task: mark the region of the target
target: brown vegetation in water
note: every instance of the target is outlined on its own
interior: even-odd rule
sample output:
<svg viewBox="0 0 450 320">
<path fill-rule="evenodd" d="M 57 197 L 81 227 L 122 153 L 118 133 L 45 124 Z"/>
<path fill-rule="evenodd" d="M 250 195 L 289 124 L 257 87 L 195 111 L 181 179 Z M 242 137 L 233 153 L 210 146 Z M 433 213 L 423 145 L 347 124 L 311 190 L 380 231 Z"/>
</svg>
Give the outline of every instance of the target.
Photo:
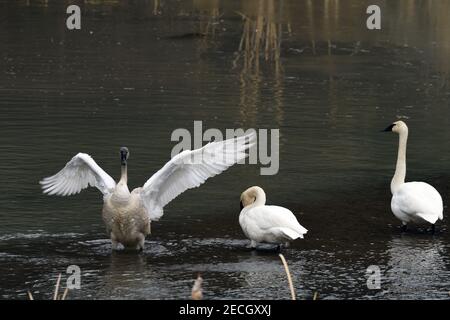
<svg viewBox="0 0 450 320">
<path fill-rule="evenodd" d="M 57 281 L 55 286 L 55 290 L 53 296 L 53 300 L 65 300 L 67 296 L 69 290 L 66 286 L 66 288 L 62 294 L 59 294 L 60 285 L 61 279 L 61 273 L 60 273 L 57 279 Z M 34 300 L 34 298 L 31 292 L 29 291 L 27 292 L 29 300 Z"/>
</svg>

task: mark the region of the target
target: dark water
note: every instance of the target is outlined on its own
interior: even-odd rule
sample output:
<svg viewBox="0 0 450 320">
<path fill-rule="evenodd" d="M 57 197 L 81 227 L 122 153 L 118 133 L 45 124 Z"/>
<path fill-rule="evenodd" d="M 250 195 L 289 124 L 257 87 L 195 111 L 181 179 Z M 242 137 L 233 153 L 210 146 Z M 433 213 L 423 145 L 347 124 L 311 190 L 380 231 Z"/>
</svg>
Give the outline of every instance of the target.
<svg viewBox="0 0 450 320">
<path fill-rule="evenodd" d="M 435 237 L 420 228 L 401 235 L 396 218 L 391 214 L 389 184 L 394 167 L 397 144 L 396 136 L 378 132 L 398 117 L 406 121 L 410 128 L 408 155 L 408 180 L 424 180 L 434 185 L 448 203 L 450 179 L 450 81 L 450 4 L 445 1 L 378 1 L 382 9 L 382 31 L 368 31 L 365 27 L 367 1 L 149 1 L 135 2 L 103 1 L 79 1 L 83 11 L 81 31 L 66 30 L 64 1 L 29 1 L 0 1 L 0 142 L 2 159 L 0 169 L 0 299 L 25 299 L 27 289 L 43 300 L 50 298 L 57 275 L 73 263 L 82 269 L 82 289 L 70 291 L 69 298 L 160 299 L 188 298 L 194 277 L 200 272 L 204 278 L 204 294 L 207 299 L 242 298 L 289 299 L 286 277 L 278 256 L 271 251 L 250 252 L 238 223 L 240 192 L 252 184 L 265 188 L 269 202 L 290 208 L 310 231 L 304 239 L 285 251 L 300 299 L 311 299 L 316 291 L 321 299 L 449 299 L 450 286 L 450 241 L 447 206 Z M 123 145 L 130 147 L 129 186 L 140 186 L 169 159 L 173 145 L 169 138 L 175 128 L 193 129 L 193 120 L 202 120 L 205 128 L 280 128 L 280 172 L 274 176 L 259 176 L 259 165 L 236 166 L 197 189 L 188 191 L 167 206 L 162 220 L 154 223 L 143 254 L 112 253 L 101 219 L 101 196 L 94 188 L 67 199 L 41 195 L 38 180 L 57 171 L 77 152 L 89 152 L 104 169 L 116 178 L 119 173 L 118 148 Z M 366 289 L 366 267 L 377 264 L 382 270 L 381 290 Z"/>
</svg>

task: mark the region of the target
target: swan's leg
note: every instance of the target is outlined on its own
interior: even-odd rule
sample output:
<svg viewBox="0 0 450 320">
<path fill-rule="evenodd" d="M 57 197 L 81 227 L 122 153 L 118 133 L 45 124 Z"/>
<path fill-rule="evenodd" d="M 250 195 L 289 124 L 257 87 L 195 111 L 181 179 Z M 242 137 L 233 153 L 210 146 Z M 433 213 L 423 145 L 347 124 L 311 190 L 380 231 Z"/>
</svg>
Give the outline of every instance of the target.
<svg viewBox="0 0 450 320">
<path fill-rule="evenodd" d="M 407 224 L 405 223 L 403 223 L 401 229 L 402 232 L 406 232 L 407 230 Z"/>
<path fill-rule="evenodd" d="M 112 232 L 110 236 L 111 237 L 112 249 L 113 250 L 118 250 L 119 248 L 119 243 L 116 238 L 113 234 Z"/>
<path fill-rule="evenodd" d="M 435 224 L 432 225 L 431 233 L 434 235 L 435 233 Z"/>
<path fill-rule="evenodd" d="M 136 249 L 140 252 L 142 252 L 144 248 L 145 242 L 145 236 L 143 234 L 139 234 L 138 237 L 138 243 L 136 247 Z"/>
<path fill-rule="evenodd" d="M 151 222 L 149 219 L 147 229 L 147 234 L 151 234 Z"/>
<path fill-rule="evenodd" d="M 252 250 L 256 249 L 257 243 L 256 241 L 252 240 L 251 241 L 250 247 Z"/>
</svg>

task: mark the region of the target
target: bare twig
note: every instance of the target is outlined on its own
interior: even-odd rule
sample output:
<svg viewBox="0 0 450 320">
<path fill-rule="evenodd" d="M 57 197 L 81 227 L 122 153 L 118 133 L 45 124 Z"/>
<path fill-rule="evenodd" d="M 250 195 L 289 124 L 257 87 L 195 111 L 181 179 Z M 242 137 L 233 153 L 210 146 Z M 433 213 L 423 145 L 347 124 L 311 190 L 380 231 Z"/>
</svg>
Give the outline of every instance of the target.
<svg viewBox="0 0 450 320">
<path fill-rule="evenodd" d="M 58 299 L 58 295 L 60 283 L 61 277 L 61 272 L 58 277 L 57 282 L 55 288 L 55 290 L 53 300 L 57 300 Z"/>
<path fill-rule="evenodd" d="M 53 296 L 53 300 L 65 300 L 69 291 L 69 288 L 66 288 L 63 293 L 62 296 L 60 295 L 59 294 L 60 285 L 61 281 L 61 274 L 59 274 L 57 280 Z M 28 289 L 27 293 L 29 300 L 34 300 L 34 298 L 31 292 Z"/>
<path fill-rule="evenodd" d="M 61 299 L 61 300 L 65 300 L 67 296 L 69 290 L 70 289 L 66 287 L 66 288 Z"/>
<path fill-rule="evenodd" d="M 292 299 L 292 300 L 296 300 L 296 296 L 294 287 L 293 285 L 291 276 L 288 265 L 283 255 L 281 254 L 279 254 L 280 259 L 281 259 L 284 266 L 288 281 L 291 293 Z"/>
</svg>

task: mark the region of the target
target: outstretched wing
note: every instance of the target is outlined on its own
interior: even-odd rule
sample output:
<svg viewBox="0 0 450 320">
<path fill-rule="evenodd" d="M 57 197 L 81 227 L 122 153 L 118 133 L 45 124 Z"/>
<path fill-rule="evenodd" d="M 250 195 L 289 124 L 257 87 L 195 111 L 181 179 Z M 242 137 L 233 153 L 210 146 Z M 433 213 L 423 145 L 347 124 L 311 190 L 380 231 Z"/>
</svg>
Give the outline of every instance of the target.
<svg viewBox="0 0 450 320">
<path fill-rule="evenodd" d="M 203 147 L 192 151 L 188 150 L 182 152 L 176 155 L 148 180 L 143 187 L 141 194 L 142 199 L 151 220 L 158 220 L 163 214 L 163 208 L 172 200 L 186 190 L 200 186 L 209 178 L 219 174 L 231 166 L 247 157 L 246 150 L 250 148 L 255 143 L 256 133 L 253 132 L 247 135 L 218 142 L 213 142 L 209 143 Z"/>
<path fill-rule="evenodd" d="M 71 159 L 61 171 L 54 175 L 43 179 L 40 182 L 44 193 L 51 195 L 59 195 L 64 196 L 76 194 L 82 190 L 90 186 L 94 186 L 100 190 L 104 196 L 112 192 L 116 185 L 115 181 L 101 168 L 97 164 L 88 154 L 83 153 L 79 153 Z"/>
</svg>

